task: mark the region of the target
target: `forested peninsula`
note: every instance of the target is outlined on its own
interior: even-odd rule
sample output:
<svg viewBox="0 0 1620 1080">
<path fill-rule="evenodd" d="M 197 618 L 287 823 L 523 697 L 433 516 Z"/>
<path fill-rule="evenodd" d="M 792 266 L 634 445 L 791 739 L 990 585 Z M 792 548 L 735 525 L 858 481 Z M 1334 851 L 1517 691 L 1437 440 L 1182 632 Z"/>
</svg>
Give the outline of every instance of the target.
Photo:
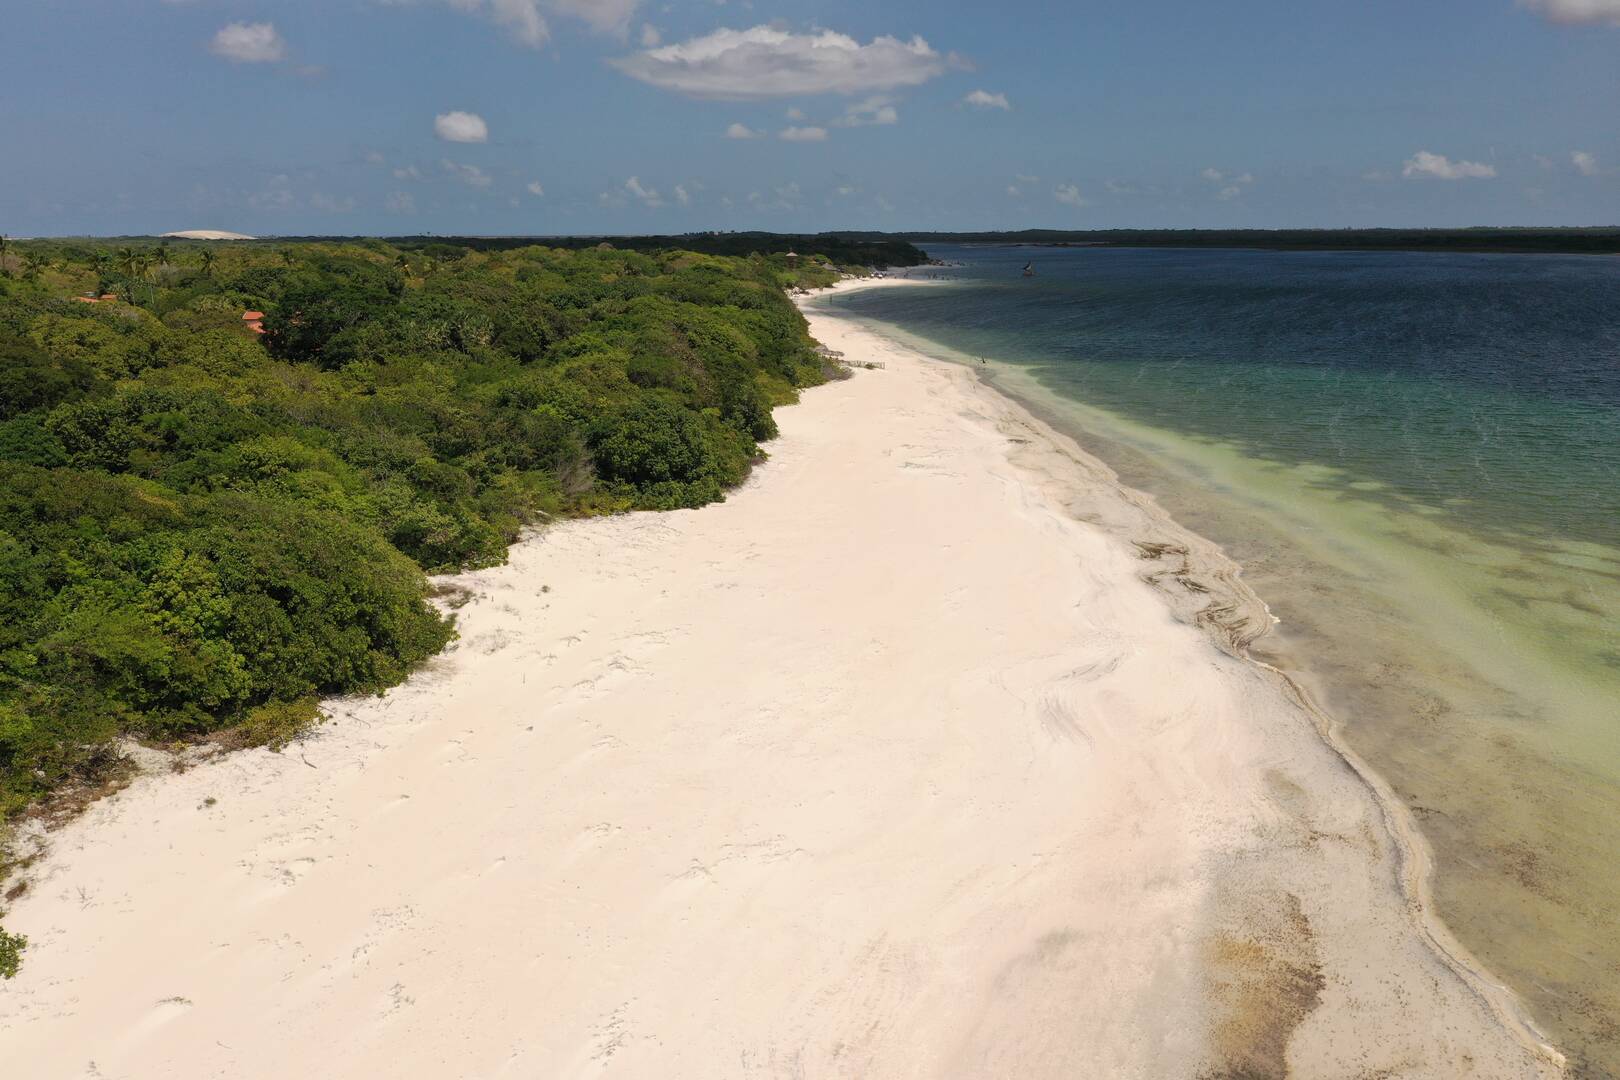
<svg viewBox="0 0 1620 1080">
<path fill-rule="evenodd" d="M 368 240 L 341 244 L 133 244 L 109 251 L 86 242 L 13 242 L 0 262 L 0 811 L 11 821 L 49 795 L 98 789 L 116 781 L 121 735 L 165 743 L 213 735 L 239 744 L 280 743 L 315 720 L 319 698 L 391 687 L 454 637 L 453 620 L 432 602 L 428 574 L 499 563 L 524 526 L 551 516 L 702 506 L 742 480 L 776 430 L 771 409 L 832 374 L 783 289 L 840 276 L 826 257 L 531 247 L 477 251 L 443 242 L 407 249 Z"/>
</svg>

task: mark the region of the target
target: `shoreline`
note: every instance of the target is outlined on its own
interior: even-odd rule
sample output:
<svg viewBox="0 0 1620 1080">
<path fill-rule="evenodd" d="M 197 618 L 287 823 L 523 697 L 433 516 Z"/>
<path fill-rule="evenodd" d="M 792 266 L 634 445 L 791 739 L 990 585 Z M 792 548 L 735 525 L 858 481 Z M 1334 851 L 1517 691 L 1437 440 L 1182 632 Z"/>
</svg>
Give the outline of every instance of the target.
<svg viewBox="0 0 1620 1080">
<path fill-rule="evenodd" d="M 811 309 L 814 336 L 852 359 L 882 362 L 777 413 L 784 434 L 746 484 L 715 507 L 562 523 L 515 545 L 508 565 L 451 579 L 470 594 L 454 649 L 384 697 L 327 703 L 339 719 L 286 755 L 245 751 L 174 776 L 146 777 L 63 828 L 8 921 L 34 941 L 20 979 L 0 987 L 0 1030 L 18 1031 L 16 1057 L 42 1075 L 79 1075 L 87 1058 L 113 1075 L 641 1075 L 1128 1076 L 1376 1072 L 1435 1077 L 1555 1075 L 1554 1058 L 1528 1049 L 1495 998 L 1425 933 L 1402 888 L 1413 865 L 1377 792 L 1329 747 L 1276 674 L 1235 652 L 1266 613 L 1226 564 L 1237 615 L 1210 616 L 1193 561 L 1224 559 L 1040 420 L 977 378 Z M 1143 521 L 1158 531 L 1124 538 L 1110 530 Z"/>
<path fill-rule="evenodd" d="M 1124 485 L 1113 468 L 1089 452 L 1036 407 L 998 388 L 992 374 L 960 361 L 929 356 L 935 362 L 971 371 L 978 386 L 1000 400 L 1043 438 L 1073 456 L 1078 465 L 1114 488 L 1120 500 L 1140 510 L 1146 535 L 1133 535 L 1117 521 L 1101 526 L 1120 542 L 1135 545 L 1149 561 L 1180 557 L 1180 567 L 1146 572 L 1142 578 L 1155 586 L 1181 619 L 1206 630 L 1211 641 L 1230 655 L 1267 673 L 1283 686 L 1327 746 L 1351 768 L 1376 799 L 1387 829 L 1398 845 L 1401 886 L 1414 910 L 1416 921 L 1439 956 L 1463 978 L 1523 1046 L 1564 1068 L 1567 1060 L 1536 1025 L 1514 991 L 1495 976 L 1455 936 L 1437 912 L 1433 896 L 1434 858 L 1412 811 L 1384 779 L 1343 737 L 1343 722 L 1317 702 L 1304 683 L 1282 667 L 1253 656 L 1248 646 L 1269 632 L 1276 621 L 1265 601 L 1242 580 L 1242 567 L 1227 555 L 1220 545 L 1180 525 L 1151 494 Z M 860 289 L 902 285 L 928 286 L 944 282 L 904 278 L 847 281 L 800 299 L 799 306 L 808 312 L 817 297 Z M 1180 591 L 1165 586 L 1166 577 L 1182 586 Z"/>
</svg>

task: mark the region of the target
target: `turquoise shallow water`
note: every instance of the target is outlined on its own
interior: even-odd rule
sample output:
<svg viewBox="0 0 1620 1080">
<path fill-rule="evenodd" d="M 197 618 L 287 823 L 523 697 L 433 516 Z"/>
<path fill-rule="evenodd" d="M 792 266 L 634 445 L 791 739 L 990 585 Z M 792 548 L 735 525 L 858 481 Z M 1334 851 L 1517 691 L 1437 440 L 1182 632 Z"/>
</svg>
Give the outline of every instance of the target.
<svg viewBox="0 0 1620 1080">
<path fill-rule="evenodd" d="M 1458 938 L 1519 993 L 1586 1076 L 1620 1076 L 1620 258 L 1098 249 L 939 249 L 930 254 L 962 263 L 933 287 L 849 292 L 826 302 L 944 359 L 985 360 L 994 383 L 1067 429 L 1187 525 L 1225 545 L 1282 622 L 1258 649 L 1305 681 L 1342 725 L 1345 738 L 1407 799 L 1436 853 L 1436 904 Z M 1034 255 L 1036 277 L 1018 272 Z"/>
</svg>

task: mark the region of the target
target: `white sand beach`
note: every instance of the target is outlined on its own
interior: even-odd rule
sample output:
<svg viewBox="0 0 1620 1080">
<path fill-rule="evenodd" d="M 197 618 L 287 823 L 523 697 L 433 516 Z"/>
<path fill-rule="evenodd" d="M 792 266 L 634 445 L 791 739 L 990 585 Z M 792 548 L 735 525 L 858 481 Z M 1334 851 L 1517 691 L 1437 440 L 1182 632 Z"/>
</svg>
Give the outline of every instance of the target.
<svg viewBox="0 0 1620 1080">
<path fill-rule="evenodd" d="M 1219 633 L 1239 642 L 1265 618 L 1214 551 L 1175 529 L 1104 467 L 962 369 L 912 354 L 832 315 L 811 312 L 813 334 L 851 360 L 881 362 L 777 412 L 783 434 L 746 485 L 716 507 L 560 523 L 517 545 L 507 566 L 455 578 L 469 593 L 454 650 L 384 698 L 331 702 L 332 723 L 282 754 L 252 751 L 137 782 L 55 833 L 5 924 L 32 941 L 18 979 L 0 985 L 0 1073 L 18 1078 L 559 1077 L 1529 1077 L 1558 1075 L 1558 1055 L 1539 1047 L 1506 994 L 1478 977 L 1422 912 L 1421 863 L 1366 782 L 1328 744 L 1282 678 L 1218 645 Z"/>
</svg>

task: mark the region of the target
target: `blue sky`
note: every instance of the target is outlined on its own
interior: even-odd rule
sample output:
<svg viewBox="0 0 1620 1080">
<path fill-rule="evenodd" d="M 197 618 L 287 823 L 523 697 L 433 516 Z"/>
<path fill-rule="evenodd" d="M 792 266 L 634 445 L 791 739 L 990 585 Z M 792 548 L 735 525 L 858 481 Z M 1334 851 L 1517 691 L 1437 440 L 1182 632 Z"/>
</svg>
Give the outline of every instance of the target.
<svg viewBox="0 0 1620 1080">
<path fill-rule="evenodd" d="M 785 2 L 757 0 L 0 0 L 5 6 L 0 125 L 0 232 L 18 235 L 139 233 L 214 227 L 252 233 L 647 233 L 710 229 L 918 229 L 1535 224 L 1620 224 L 1620 0 L 1358 0 L 1354 3 L 1176 0 Z"/>
</svg>

